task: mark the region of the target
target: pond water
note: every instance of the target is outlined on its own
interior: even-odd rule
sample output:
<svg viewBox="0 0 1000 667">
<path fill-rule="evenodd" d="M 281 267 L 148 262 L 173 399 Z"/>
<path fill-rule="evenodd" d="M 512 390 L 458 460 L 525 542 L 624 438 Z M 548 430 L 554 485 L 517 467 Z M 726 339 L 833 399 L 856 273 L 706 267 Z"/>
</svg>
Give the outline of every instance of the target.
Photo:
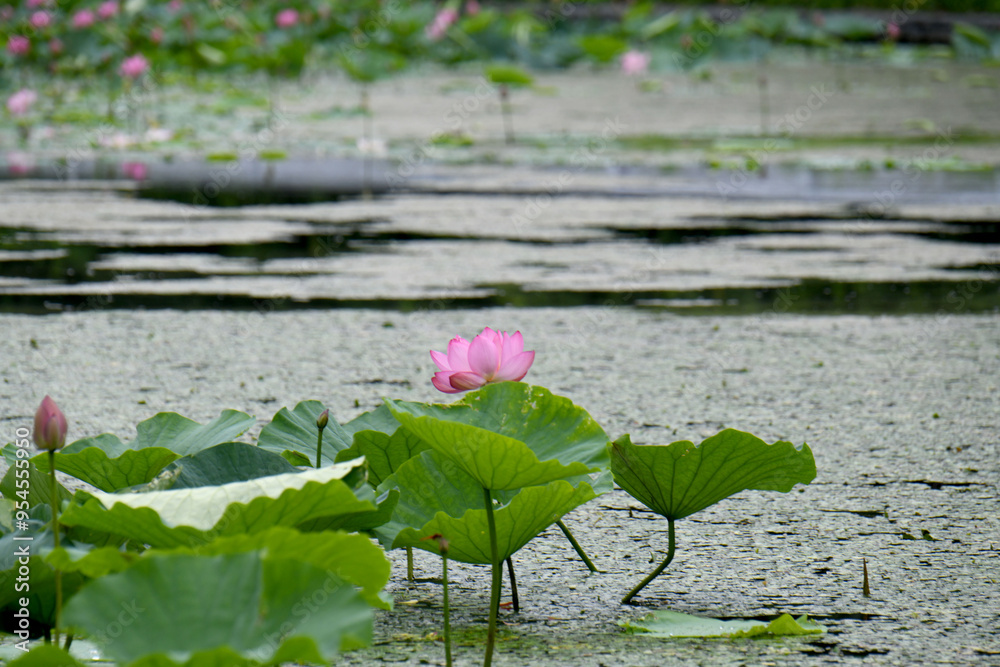
<svg viewBox="0 0 1000 667">
<path fill-rule="evenodd" d="M 554 169 L 498 168 L 491 170 L 439 166 L 421 171 L 400 192 L 307 203 L 277 203 L 227 207 L 193 206 L 190 189 L 165 200 L 144 198 L 126 182 L 81 181 L 60 189 L 45 181 L 7 182 L 0 212 L 0 311 L 38 313 L 115 308 L 227 309 L 268 311 L 310 308 L 444 309 L 504 306 L 545 307 L 613 305 L 701 314 L 744 314 L 766 311 L 804 313 L 1000 313 L 1000 223 L 982 203 L 1000 201 L 994 173 L 930 174 L 886 208 L 871 194 L 892 186 L 891 173 L 822 173 L 786 168 L 751 178 L 739 199 L 709 192 L 728 172 L 688 170 L 680 174 L 653 175 L 649 170 L 573 173 L 570 186 L 555 192 L 545 184 L 562 177 Z"/>
</svg>

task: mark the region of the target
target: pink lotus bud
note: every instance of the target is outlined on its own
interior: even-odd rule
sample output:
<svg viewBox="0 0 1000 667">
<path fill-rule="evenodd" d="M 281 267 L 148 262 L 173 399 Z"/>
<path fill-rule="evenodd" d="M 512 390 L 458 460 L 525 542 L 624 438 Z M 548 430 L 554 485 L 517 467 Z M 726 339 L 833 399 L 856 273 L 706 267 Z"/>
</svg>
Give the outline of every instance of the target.
<svg viewBox="0 0 1000 667">
<path fill-rule="evenodd" d="M 148 67 L 148 62 L 142 54 L 136 54 L 125 59 L 120 67 L 120 74 L 124 77 L 132 79 L 136 79 L 144 73 Z"/>
<path fill-rule="evenodd" d="M 622 55 L 621 62 L 622 73 L 630 76 L 643 74 L 647 71 L 651 58 L 649 54 L 633 50 L 631 50 Z"/>
<path fill-rule="evenodd" d="M 447 354 L 435 351 L 429 353 L 440 370 L 432 378 L 433 385 L 442 392 L 455 393 L 479 388 L 486 384 L 504 381 L 519 381 L 525 376 L 534 359 L 534 351 L 525 352 L 522 334 L 518 331 L 511 335 L 506 332 L 498 332 L 487 327 L 470 342 L 458 336 L 449 342 Z"/>
<path fill-rule="evenodd" d="M 458 18 L 458 13 L 456 9 L 447 7 L 438 12 L 431 24 L 426 29 L 426 33 L 429 39 L 433 41 L 437 41 L 443 38 L 449 28 Z"/>
<path fill-rule="evenodd" d="M 26 114 L 37 99 L 37 95 L 33 90 L 27 89 L 21 89 L 11 95 L 6 104 L 8 109 L 12 116 L 21 116 Z"/>
<path fill-rule="evenodd" d="M 72 27 L 76 29 L 84 29 L 90 27 L 95 23 L 96 19 L 94 12 L 87 9 L 82 9 L 74 14 L 72 21 Z"/>
<path fill-rule="evenodd" d="M 321 413 L 317 419 L 317 427 L 321 430 L 325 429 L 328 424 L 329 420 L 329 410 L 327 409 Z"/>
<path fill-rule="evenodd" d="M 49 396 L 45 396 L 35 415 L 34 426 L 34 440 L 39 449 L 54 451 L 61 449 L 64 445 L 67 431 L 67 420 L 56 404 Z"/>
<path fill-rule="evenodd" d="M 275 18 L 275 23 L 278 28 L 289 28 L 293 26 L 298 22 L 299 16 L 298 12 L 295 9 L 287 8 L 279 11 Z"/>
<path fill-rule="evenodd" d="M 45 11 L 37 11 L 32 14 L 29 21 L 32 26 L 38 29 L 42 29 L 48 27 L 51 23 L 51 17 L 49 13 Z"/>
<path fill-rule="evenodd" d="M 97 16 L 102 20 L 106 20 L 116 15 L 118 11 L 118 2 L 115 0 L 107 0 L 98 7 Z"/>
<path fill-rule="evenodd" d="M 7 50 L 13 55 L 26 55 L 30 50 L 30 41 L 27 37 L 20 35 L 10 35 L 7 45 Z"/>
<path fill-rule="evenodd" d="M 146 164 L 141 162 L 124 162 L 121 167 L 123 175 L 127 178 L 138 181 L 145 180 L 148 174 L 148 168 Z"/>
</svg>

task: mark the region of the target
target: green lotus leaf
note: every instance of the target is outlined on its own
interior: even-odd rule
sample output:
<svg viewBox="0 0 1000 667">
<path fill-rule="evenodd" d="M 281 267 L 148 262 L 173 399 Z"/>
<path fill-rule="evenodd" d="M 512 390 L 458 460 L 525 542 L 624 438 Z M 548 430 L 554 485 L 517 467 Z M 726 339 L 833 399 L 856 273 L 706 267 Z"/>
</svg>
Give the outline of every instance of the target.
<svg viewBox="0 0 1000 667">
<path fill-rule="evenodd" d="M 215 486 L 281 474 L 297 473 L 298 469 L 287 461 L 280 455 L 249 444 L 237 442 L 230 442 L 220 444 L 192 455 L 174 461 L 166 470 L 180 470 L 171 487 L 175 489 Z"/>
<path fill-rule="evenodd" d="M 342 579 L 359 587 L 362 595 L 370 604 L 388 609 L 392 606 L 379 595 L 390 579 L 391 566 L 383 551 L 366 536 L 354 533 L 328 531 L 313 533 L 304 533 L 292 528 L 276 526 L 255 534 L 244 534 L 218 538 L 206 544 L 169 550 L 149 550 L 143 557 L 153 557 L 169 553 L 186 553 L 206 556 L 227 555 L 263 550 L 271 557 L 303 561 L 332 572 Z M 132 566 L 141 558 L 139 554 L 106 547 L 87 551 L 71 548 L 61 548 L 50 552 L 45 558 L 46 563 L 65 572 L 78 572 L 91 579 L 122 571 Z"/>
<path fill-rule="evenodd" d="M 10 619 L 12 613 L 21 607 L 20 598 L 25 596 L 28 600 L 29 617 L 34 625 L 33 630 L 37 631 L 53 624 L 55 617 L 55 570 L 44 561 L 54 546 L 53 534 L 48 526 L 38 521 L 30 521 L 28 530 L 8 534 L 0 538 L 0 611 L 6 619 Z M 84 582 L 83 575 L 70 572 L 62 575 L 62 588 L 64 599 L 69 599 Z M 26 576 L 20 571 L 26 548 L 28 552 L 28 572 Z"/>
<path fill-rule="evenodd" d="M 224 410 L 218 418 L 204 425 L 175 413 L 159 413 L 137 425 L 137 438 L 128 446 L 132 449 L 142 449 L 152 447 L 163 447 L 182 456 L 192 454 L 224 442 L 231 441 L 249 429 L 255 421 L 254 417 L 235 410 Z"/>
<path fill-rule="evenodd" d="M 254 553 L 212 556 L 177 554 L 145 558 L 127 570 L 92 581 L 64 606 L 63 623 L 87 632 L 116 661 L 127 663 L 143 660 L 143 664 L 216 664 L 221 654 L 229 653 L 229 664 L 325 663 L 339 652 L 369 644 L 372 632 L 372 610 L 351 586 L 324 569 L 296 560 L 269 557 Z"/>
<path fill-rule="evenodd" d="M 37 469 L 33 462 L 29 461 L 27 468 L 10 467 L 0 483 L 0 493 L 5 498 L 17 503 L 27 501 L 28 506 L 33 508 L 50 504 L 51 492 L 51 477 Z M 70 492 L 62 485 L 57 483 L 57 493 L 61 501 L 68 500 L 71 496 Z M 27 475 L 18 478 L 17 473 L 24 470 L 28 471 Z"/>
<path fill-rule="evenodd" d="M 812 452 L 807 444 L 798 449 L 789 442 L 777 442 L 771 445 L 748 433 L 732 429 L 726 429 L 696 445 L 689 441 L 680 441 L 667 445 L 634 445 L 627 434 L 610 445 L 613 476 L 621 488 L 654 511 L 669 519 L 679 519 L 690 515 L 743 490 L 766 490 L 789 492 L 797 483 L 808 484 L 816 477 L 816 467 Z"/>
<path fill-rule="evenodd" d="M 315 463 L 317 442 L 319 431 L 316 420 L 326 408 L 318 401 L 309 400 L 298 403 L 292 411 L 282 408 L 262 430 L 257 443 L 260 448 L 279 454 L 286 450 L 297 452 L 305 456 L 309 460 Z M 351 438 L 334 419 L 330 419 L 324 431 L 323 448 L 321 455 L 322 463 L 326 465 L 334 463 L 337 453 L 351 445 Z"/>
<path fill-rule="evenodd" d="M 322 518 L 324 530 L 339 528 L 339 519 L 355 520 L 359 514 L 378 513 L 373 492 L 364 484 L 356 493 L 342 480 L 363 463 L 362 459 L 348 463 L 218 486 L 124 494 L 115 494 L 78 492 L 60 519 L 63 524 L 112 533 L 155 547 L 165 548 L 203 544 L 218 536 L 260 532 L 274 526 L 295 526 Z"/>
<path fill-rule="evenodd" d="M 421 438 L 433 449 L 451 458 L 483 486 L 495 490 L 507 490 L 544 484 L 554 480 L 588 474 L 608 465 L 607 435 L 588 413 L 565 398 L 554 395 L 546 389 L 517 382 L 504 382 L 488 385 L 450 405 L 412 403 L 386 399 L 386 404 L 403 426 Z"/>
<path fill-rule="evenodd" d="M 783 614 L 778 618 L 768 623 L 756 620 L 723 620 L 701 617 L 665 610 L 656 610 L 634 621 L 627 621 L 620 623 L 627 633 L 641 634 L 653 637 L 711 637 L 744 638 L 776 636 L 794 636 L 825 633 L 825 628 L 805 616 L 795 619 L 788 614 Z"/>
<path fill-rule="evenodd" d="M 491 562 L 487 519 L 482 485 L 472 477 L 464 473 L 456 463 L 437 452 L 426 451 L 406 462 L 379 489 L 400 488 L 401 499 L 390 521 L 375 530 L 379 539 L 390 548 L 414 547 L 438 553 L 437 541 L 423 539 L 439 533 L 449 540 L 449 558 L 467 563 L 486 564 Z M 500 560 L 507 558 L 564 515 L 598 495 L 587 481 L 574 486 L 565 480 L 555 480 L 545 485 L 504 492 L 493 492 L 495 517 Z"/>
<path fill-rule="evenodd" d="M 530 86 L 534 81 L 533 77 L 525 70 L 514 65 L 500 64 L 485 66 L 484 73 L 491 83 L 513 86 Z"/>
<path fill-rule="evenodd" d="M 348 435 L 353 437 L 357 433 L 363 431 L 377 431 L 387 435 L 391 435 L 396 432 L 400 425 L 398 421 L 384 404 L 371 411 L 362 414 L 343 425 L 343 429 Z"/>
<path fill-rule="evenodd" d="M 401 464 L 429 447 L 419 436 L 404 428 L 397 428 L 391 436 L 376 430 L 364 430 L 356 433 L 351 447 L 338 453 L 336 461 L 344 461 L 363 456 L 368 463 L 369 481 L 373 486 L 377 486 L 398 469 Z"/>
<path fill-rule="evenodd" d="M 162 447 L 153 447 L 137 450 L 126 450 L 117 456 L 111 457 L 105 449 L 95 446 L 81 449 L 73 453 L 58 452 L 55 457 L 56 469 L 83 481 L 105 492 L 112 492 L 150 482 L 168 465 L 179 458 L 179 454 Z M 49 471 L 48 454 L 42 454 L 32 459 L 39 470 L 46 473 Z"/>
<path fill-rule="evenodd" d="M 88 483 L 105 492 L 112 492 L 150 482 L 168 465 L 179 457 L 196 453 L 231 440 L 245 432 L 255 421 L 253 417 L 234 410 L 225 410 L 218 418 L 204 425 L 175 413 L 160 413 L 137 424 L 137 438 L 128 444 L 112 434 L 104 434 L 75 441 L 55 455 L 55 469 Z M 48 472 L 48 453 L 42 453 L 32 459 L 40 471 Z"/>
<path fill-rule="evenodd" d="M 77 660 L 65 650 L 52 644 L 41 644 L 34 647 L 27 653 L 18 658 L 7 663 L 11 667 L 15 666 L 22 667 L 83 667 L 83 663 Z"/>
</svg>

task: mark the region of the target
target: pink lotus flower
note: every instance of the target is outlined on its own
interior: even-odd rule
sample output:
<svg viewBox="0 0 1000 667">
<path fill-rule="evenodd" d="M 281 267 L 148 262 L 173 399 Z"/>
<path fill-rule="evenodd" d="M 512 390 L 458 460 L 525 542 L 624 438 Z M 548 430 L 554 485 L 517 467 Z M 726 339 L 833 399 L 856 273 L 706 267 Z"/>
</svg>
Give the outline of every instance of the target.
<svg viewBox="0 0 1000 667">
<path fill-rule="evenodd" d="M 116 15 L 118 11 L 118 2 L 115 0 L 107 0 L 98 7 L 97 16 L 102 20 L 106 20 Z"/>
<path fill-rule="evenodd" d="M 142 75 L 148 67 L 148 62 L 142 54 L 136 54 L 125 59 L 120 67 L 120 73 L 123 77 L 135 79 Z"/>
<path fill-rule="evenodd" d="M 72 21 L 72 27 L 76 29 L 84 29 L 93 25 L 96 21 L 96 17 L 93 11 L 87 9 L 83 9 L 74 14 Z"/>
<path fill-rule="evenodd" d="M 429 39 L 436 41 L 442 39 L 451 25 L 456 22 L 459 16 L 457 10 L 453 8 L 447 7 L 438 12 L 431 24 L 426 29 L 426 33 Z"/>
<path fill-rule="evenodd" d="M 649 54 L 634 50 L 630 50 L 621 56 L 621 67 L 623 73 L 630 76 L 643 74 L 647 71 L 651 58 Z"/>
<path fill-rule="evenodd" d="M 12 116 L 21 116 L 26 114 L 37 99 L 37 95 L 33 90 L 27 89 L 21 89 L 10 96 L 7 101 L 6 105 L 8 110 Z"/>
<path fill-rule="evenodd" d="M 446 393 L 455 393 L 476 389 L 490 383 L 505 381 L 519 381 L 524 377 L 533 362 L 535 353 L 531 351 L 525 352 L 522 334 L 518 331 L 511 335 L 506 332 L 498 332 L 487 327 L 470 342 L 460 337 L 455 337 L 449 342 L 447 354 L 435 351 L 429 353 L 440 370 L 432 378 L 433 385 L 439 390 Z"/>
<path fill-rule="evenodd" d="M 27 154 L 19 152 L 9 152 L 6 156 L 8 174 L 12 176 L 24 176 L 29 174 L 34 167 L 34 163 L 32 157 Z"/>
<path fill-rule="evenodd" d="M 30 49 L 30 41 L 27 37 L 20 35 L 10 35 L 7 45 L 7 50 L 13 55 L 26 55 Z"/>
<path fill-rule="evenodd" d="M 42 29 L 49 26 L 51 23 L 51 17 L 49 13 L 45 11 L 37 11 L 32 14 L 29 21 L 32 26 L 38 29 Z"/>
<path fill-rule="evenodd" d="M 34 425 L 34 440 L 39 449 L 54 451 L 64 447 L 67 430 L 67 422 L 65 417 L 54 401 L 46 395 L 35 414 Z"/>
<path fill-rule="evenodd" d="M 278 28 L 289 28 L 295 25 L 298 21 L 299 17 L 298 13 L 295 9 L 287 8 L 279 11 L 275 18 L 275 23 Z"/>
<path fill-rule="evenodd" d="M 148 169 L 147 165 L 141 162 L 124 162 L 121 166 L 123 175 L 127 178 L 138 181 L 145 180 L 148 174 Z"/>
</svg>

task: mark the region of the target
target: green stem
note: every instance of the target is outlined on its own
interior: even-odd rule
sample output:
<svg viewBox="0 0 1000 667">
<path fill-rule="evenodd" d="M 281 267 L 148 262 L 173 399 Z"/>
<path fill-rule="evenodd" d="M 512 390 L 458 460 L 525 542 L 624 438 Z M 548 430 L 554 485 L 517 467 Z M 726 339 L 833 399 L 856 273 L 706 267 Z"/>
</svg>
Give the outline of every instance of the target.
<svg viewBox="0 0 1000 667">
<path fill-rule="evenodd" d="M 73 634 L 69 633 L 71 634 L 67 634 L 63 649 L 68 652 L 72 644 L 74 638 Z"/>
<path fill-rule="evenodd" d="M 444 636 L 446 660 L 446 667 L 452 667 L 451 639 L 450 638 L 450 616 L 449 603 L 448 580 L 448 561 L 446 553 L 442 553 L 443 572 L 442 579 L 444 590 L 443 604 L 444 608 Z"/>
<path fill-rule="evenodd" d="M 506 560 L 512 592 L 512 605 L 513 611 L 518 612 L 520 609 L 519 599 L 512 559 L 512 557 L 508 557 Z"/>
<path fill-rule="evenodd" d="M 492 498 L 490 490 L 483 487 L 488 525 L 491 551 L 492 581 L 488 631 L 486 651 L 483 666 L 491 667 L 496 635 L 496 630 L 502 580 L 501 563 L 499 559 L 497 537 Z"/>
<path fill-rule="evenodd" d="M 54 536 L 54 547 L 57 551 L 60 547 L 59 510 L 58 484 L 56 477 L 55 450 L 49 450 L 48 454 L 50 474 L 50 501 L 52 509 L 52 528 Z M 54 627 L 52 631 L 54 643 L 58 646 L 59 638 L 59 629 L 61 618 L 62 592 L 61 571 L 56 567 L 55 572 L 55 595 L 56 599 Z"/>
<path fill-rule="evenodd" d="M 324 428 L 320 428 L 318 432 L 317 448 L 316 461 L 315 467 L 320 469 L 321 465 L 321 456 L 322 448 L 323 434 Z"/>
<path fill-rule="evenodd" d="M 590 572 L 595 573 L 599 571 L 593 563 L 588 557 L 563 521 L 561 519 L 556 522 L 572 546 L 588 568 Z"/>
<path fill-rule="evenodd" d="M 668 518 L 668 553 L 666 559 L 649 575 L 626 595 L 622 600 L 622 604 L 629 604 L 632 598 L 664 570 L 670 563 L 674 557 L 675 549 L 675 520 Z"/>
<path fill-rule="evenodd" d="M 411 547 L 406 547 L 407 565 L 407 581 L 412 582 L 414 581 L 414 574 L 413 553 Z"/>
</svg>

